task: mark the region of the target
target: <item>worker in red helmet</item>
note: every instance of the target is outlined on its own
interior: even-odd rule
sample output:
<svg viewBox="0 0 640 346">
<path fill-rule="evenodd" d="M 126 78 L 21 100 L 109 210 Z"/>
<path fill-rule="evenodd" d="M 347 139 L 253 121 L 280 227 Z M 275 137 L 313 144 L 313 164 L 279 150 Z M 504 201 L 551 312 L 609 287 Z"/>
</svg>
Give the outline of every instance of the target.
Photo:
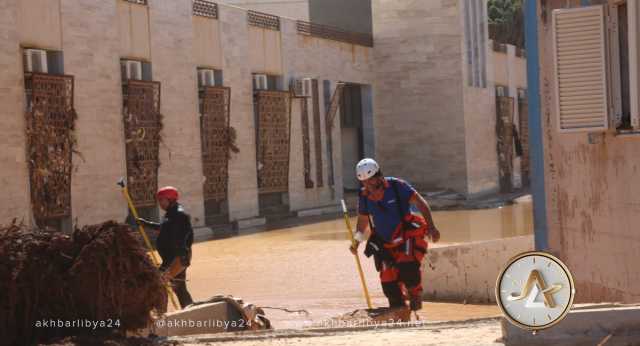
<svg viewBox="0 0 640 346">
<path fill-rule="evenodd" d="M 161 223 L 156 223 L 141 218 L 137 221 L 146 226 L 160 230 L 159 234 L 156 241 L 156 247 L 161 257 L 162 261 L 160 269 L 163 273 L 163 278 L 170 282 L 177 296 L 181 306 L 183 308 L 193 303 L 192 298 L 186 287 L 186 270 L 190 263 L 192 253 L 191 248 L 193 241 L 193 231 L 189 214 L 186 213 L 183 206 L 178 203 L 179 195 L 178 190 L 174 187 L 168 186 L 159 189 L 156 196 L 160 208 L 166 211 L 165 217 Z"/>
</svg>

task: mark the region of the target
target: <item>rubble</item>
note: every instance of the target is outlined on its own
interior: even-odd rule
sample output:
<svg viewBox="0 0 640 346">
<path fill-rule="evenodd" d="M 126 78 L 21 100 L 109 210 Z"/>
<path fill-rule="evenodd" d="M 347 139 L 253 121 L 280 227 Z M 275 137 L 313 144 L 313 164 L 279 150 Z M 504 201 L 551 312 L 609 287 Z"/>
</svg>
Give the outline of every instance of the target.
<svg viewBox="0 0 640 346">
<path fill-rule="evenodd" d="M 167 292 L 159 272 L 150 260 L 143 246 L 136 238 L 129 226 L 111 222 L 76 229 L 72 235 L 38 229 L 30 229 L 14 223 L 6 227 L 0 227 L 0 292 L 0 333 L 3 343 L 9 345 L 21 345 L 46 341 L 56 337 L 87 335 L 97 333 L 94 328 L 82 326 L 82 321 L 106 321 L 97 331 L 110 329 L 122 331 L 146 327 L 152 320 L 151 311 L 164 312 L 167 304 Z M 62 328 L 46 326 L 50 323 L 69 323 Z"/>
</svg>

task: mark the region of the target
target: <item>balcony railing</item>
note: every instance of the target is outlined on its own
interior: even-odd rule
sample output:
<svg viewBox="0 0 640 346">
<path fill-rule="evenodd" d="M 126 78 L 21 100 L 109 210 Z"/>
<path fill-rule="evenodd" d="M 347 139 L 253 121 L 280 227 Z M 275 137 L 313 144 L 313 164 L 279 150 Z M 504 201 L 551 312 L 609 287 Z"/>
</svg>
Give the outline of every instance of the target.
<svg viewBox="0 0 640 346">
<path fill-rule="evenodd" d="M 373 38 L 371 34 L 351 32 L 338 28 L 314 23 L 303 21 L 297 21 L 297 30 L 299 34 L 312 36 L 332 40 L 369 47 L 373 47 Z"/>
</svg>

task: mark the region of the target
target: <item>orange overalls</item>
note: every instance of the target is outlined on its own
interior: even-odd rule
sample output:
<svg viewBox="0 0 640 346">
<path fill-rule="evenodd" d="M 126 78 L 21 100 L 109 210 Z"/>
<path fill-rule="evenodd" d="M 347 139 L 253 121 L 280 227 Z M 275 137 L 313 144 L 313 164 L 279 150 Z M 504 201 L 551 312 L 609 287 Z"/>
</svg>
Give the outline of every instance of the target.
<svg viewBox="0 0 640 346">
<path fill-rule="evenodd" d="M 421 301 L 423 292 L 421 264 L 428 247 L 428 244 L 425 238 L 427 227 L 427 221 L 421 216 L 410 214 L 404 216 L 404 223 L 418 227 L 414 229 L 403 229 L 403 224 L 398 225 L 392 236 L 393 242 L 384 244 L 384 248 L 390 253 L 394 260 L 394 264 L 383 260 L 380 270 L 380 277 L 384 294 L 389 300 L 390 307 L 394 307 L 405 306 L 405 300 L 409 299 L 412 303 L 412 308 L 419 303 L 413 303 L 415 301 Z"/>
<path fill-rule="evenodd" d="M 392 187 L 394 196 L 397 200 L 396 204 L 397 210 L 402 219 L 392 232 L 390 240 L 384 240 L 376 234 L 374 226 L 372 229 L 373 234 L 369 241 L 375 243 L 374 248 L 378 249 L 382 247 L 384 251 L 371 250 L 376 260 L 376 267 L 380 273 L 380 277 L 384 294 L 388 298 L 390 307 L 406 306 L 405 301 L 409 298 L 413 311 L 421 308 L 422 295 L 423 289 L 421 279 L 421 264 L 428 247 L 425 237 L 428 226 L 426 220 L 421 216 L 412 214 L 409 209 L 409 201 L 406 195 L 402 198 L 397 184 L 402 184 L 398 180 L 385 178 L 385 188 Z M 363 190 L 361 196 L 363 203 L 367 205 L 368 192 Z M 365 251 L 366 256 L 370 255 Z"/>
</svg>

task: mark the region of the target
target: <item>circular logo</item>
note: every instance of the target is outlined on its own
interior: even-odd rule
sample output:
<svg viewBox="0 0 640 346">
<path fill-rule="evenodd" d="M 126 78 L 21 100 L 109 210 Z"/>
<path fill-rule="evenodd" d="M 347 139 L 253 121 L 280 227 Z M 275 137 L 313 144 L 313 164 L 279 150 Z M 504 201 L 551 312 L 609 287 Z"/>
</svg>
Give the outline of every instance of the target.
<svg viewBox="0 0 640 346">
<path fill-rule="evenodd" d="M 570 310 L 575 294 L 575 288 L 573 278 L 567 266 L 555 257 L 547 253 L 533 251 L 523 253 L 512 258 L 500 274 L 496 284 L 496 298 L 499 306 L 506 318 L 515 325 L 521 328 L 534 331 L 549 328 L 562 320 Z"/>
</svg>

